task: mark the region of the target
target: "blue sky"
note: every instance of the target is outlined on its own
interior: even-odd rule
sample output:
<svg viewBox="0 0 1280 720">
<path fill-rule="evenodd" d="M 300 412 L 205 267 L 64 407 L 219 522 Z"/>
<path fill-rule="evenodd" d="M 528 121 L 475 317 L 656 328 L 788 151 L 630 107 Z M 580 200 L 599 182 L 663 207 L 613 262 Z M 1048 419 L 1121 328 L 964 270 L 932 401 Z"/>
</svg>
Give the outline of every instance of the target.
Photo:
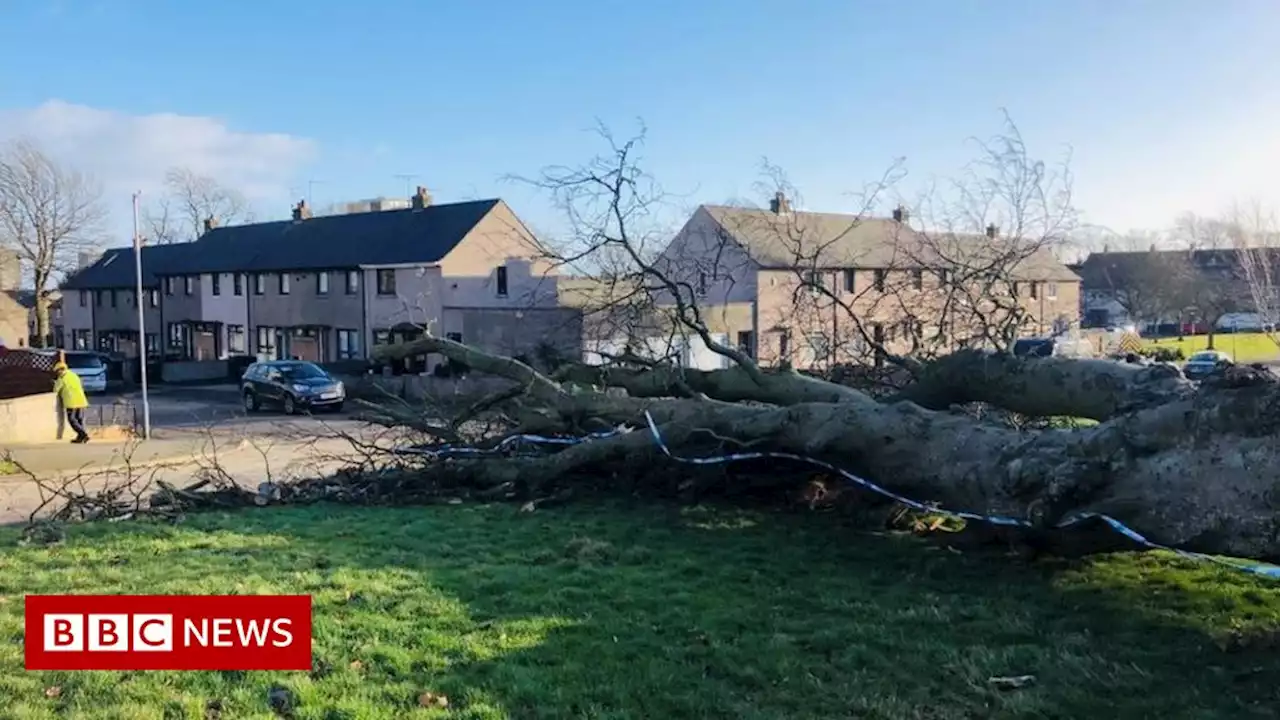
<svg viewBox="0 0 1280 720">
<path fill-rule="evenodd" d="M 1275 167 L 1280 166 L 1280 3 L 1273 0 L 965 0 L 771 2 L 558 0 L 543 2 L 175 2 L 115 0 L 0 0 L 0 134 L 32 133 L 103 179 L 118 228 L 127 220 L 130 186 L 155 188 L 168 165 L 187 164 L 247 188 L 264 218 L 286 215 L 290 198 L 312 193 L 314 204 L 403 193 L 408 173 L 442 200 L 502 196 L 536 227 L 556 228 L 558 214 L 544 195 L 500 179 L 508 173 L 534 174 L 546 164 L 579 164 L 604 148 L 590 130 L 597 118 L 625 137 L 642 118 L 648 129 L 644 167 L 678 198 L 674 214 L 698 203 L 761 197 L 756 185 L 762 157 L 782 167 L 810 210 L 853 210 L 859 205 L 848 194 L 877 179 L 897 156 L 907 158 L 906 194 L 933 178 L 953 176 L 976 152 L 969 139 L 999 132 L 1006 107 L 1036 155 L 1051 161 L 1072 147 L 1076 202 L 1086 220 L 1119 229 L 1166 224 L 1183 209 L 1211 213 L 1242 195 L 1275 199 Z"/>
</svg>

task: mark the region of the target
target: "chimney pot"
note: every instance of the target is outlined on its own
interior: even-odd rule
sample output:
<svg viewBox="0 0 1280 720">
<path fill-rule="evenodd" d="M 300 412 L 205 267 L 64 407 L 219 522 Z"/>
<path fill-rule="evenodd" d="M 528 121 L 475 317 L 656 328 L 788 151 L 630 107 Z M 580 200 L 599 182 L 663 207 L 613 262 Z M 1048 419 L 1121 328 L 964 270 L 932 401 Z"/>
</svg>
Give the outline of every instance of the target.
<svg viewBox="0 0 1280 720">
<path fill-rule="evenodd" d="M 215 217 L 209 216 L 204 221 L 204 232 L 207 233 L 219 226 L 218 220 Z"/>
<path fill-rule="evenodd" d="M 986 227 L 986 234 L 988 238 L 993 239 L 997 237 L 999 232 L 999 228 L 993 222 Z"/>
<path fill-rule="evenodd" d="M 789 200 L 784 192 L 778 191 L 770 202 L 770 208 L 773 213 L 778 214 L 785 214 L 791 211 Z"/>
<path fill-rule="evenodd" d="M 899 223 L 905 223 L 909 218 L 909 213 L 905 207 L 899 204 L 894 210 L 892 215 L 894 220 Z"/>
<path fill-rule="evenodd" d="M 292 217 L 294 221 L 299 221 L 305 219 L 311 218 L 312 214 L 311 210 L 308 206 L 305 199 L 301 199 L 293 208 Z"/>
</svg>

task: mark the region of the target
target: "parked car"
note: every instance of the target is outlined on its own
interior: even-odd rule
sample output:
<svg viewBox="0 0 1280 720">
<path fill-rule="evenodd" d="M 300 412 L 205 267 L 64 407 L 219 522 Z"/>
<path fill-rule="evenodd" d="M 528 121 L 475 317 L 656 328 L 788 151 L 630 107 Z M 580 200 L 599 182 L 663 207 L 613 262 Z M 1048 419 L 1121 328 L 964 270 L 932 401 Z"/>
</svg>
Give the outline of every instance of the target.
<svg viewBox="0 0 1280 720">
<path fill-rule="evenodd" d="M 86 393 L 104 393 L 107 388 L 107 377 L 108 367 L 101 353 L 90 351 L 79 351 L 69 350 L 63 352 L 68 369 L 78 375 Z M 40 355 L 56 356 L 59 350 L 39 350 Z"/>
<path fill-rule="evenodd" d="M 267 406 L 280 407 L 286 414 L 294 414 L 303 410 L 327 409 L 337 411 L 342 410 L 345 400 L 345 387 L 342 383 L 316 364 L 305 361 L 290 360 L 255 362 L 248 367 L 241 379 L 243 404 L 246 410 L 252 412 Z"/>
<path fill-rule="evenodd" d="M 1196 380 L 1201 380 L 1219 372 L 1225 368 L 1234 365 L 1232 358 L 1225 352 L 1214 350 L 1205 350 L 1193 354 L 1183 366 L 1183 374 L 1187 379 Z"/>
<path fill-rule="evenodd" d="M 1059 357 L 1086 358 L 1095 356 L 1092 346 L 1088 340 L 1056 336 L 1043 338 L 1027 338 L 1016 340 L 1013 347 L 1013 355 L 1020 357 Z"/>
</svg>

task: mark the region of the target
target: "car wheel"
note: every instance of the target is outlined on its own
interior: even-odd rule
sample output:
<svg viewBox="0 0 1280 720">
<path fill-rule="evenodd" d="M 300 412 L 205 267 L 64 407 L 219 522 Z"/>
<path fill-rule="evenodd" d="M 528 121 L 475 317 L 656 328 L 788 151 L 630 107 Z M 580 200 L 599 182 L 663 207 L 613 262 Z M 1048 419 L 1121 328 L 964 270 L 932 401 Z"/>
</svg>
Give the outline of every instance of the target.
<svg viewBox="0 0 1280 720">
<path fill-rule="evenodd" d="M 259 403 L 255 394 L 250 391 L 246 391 L 243 396 L 243 402 L 245 410 L 249 412 L 256 412 L 259 408 Z"/>
<path fill-rule="evenodd" d="M 286 414 L 291 415 L 295 414 L 297 410 L 296 403 L 292 395 L 286 394 L 283 401 L 283 409 Z"/>
<path fill-rule="evenodd" d="M 332 410 L 334 413 L 338 413 L 342 412 L 344 406 L 344 402 L 338 402 L 332 406 Z"/>
</svg>

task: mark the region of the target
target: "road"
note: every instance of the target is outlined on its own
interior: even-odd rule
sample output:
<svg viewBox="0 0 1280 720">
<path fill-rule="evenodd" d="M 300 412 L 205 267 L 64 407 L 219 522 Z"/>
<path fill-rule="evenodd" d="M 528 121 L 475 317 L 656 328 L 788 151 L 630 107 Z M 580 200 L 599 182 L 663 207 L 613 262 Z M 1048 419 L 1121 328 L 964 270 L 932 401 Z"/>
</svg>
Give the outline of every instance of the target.
<svg viewBox="0 0 1280 720">
<path fill-rule="evenodd" d="M 266 411 L 245 415 L 234 386 L 229 387 L 164 389 L 151 394 L 153 438 L 168 440 L 188 438 L 198 455 L 194 461 L 178 461 L 156 468 L 108 471 L 76 482 L 91 491 L 126 483 L 130 476 L 151 481 L 162 480 L 177 486 L 187 485 L 214 469 L 250 490 L 265 480 L 285 480 L 326 475 L 370 452 L 366 447 L 387 448 L 399 443 L 401 433 L 355 421 L 346 413 L 327 413 L 311 416 L 288 416 L 278 412 Z M 0 524 L 24 521 L 43 502 L 41 486 L 27 479 L 0 483 Z M 93 397 L 96 405 L 113 402 L 116 397 L 140 405 L 140 396 L 132 395 Z"/>
</svg>

